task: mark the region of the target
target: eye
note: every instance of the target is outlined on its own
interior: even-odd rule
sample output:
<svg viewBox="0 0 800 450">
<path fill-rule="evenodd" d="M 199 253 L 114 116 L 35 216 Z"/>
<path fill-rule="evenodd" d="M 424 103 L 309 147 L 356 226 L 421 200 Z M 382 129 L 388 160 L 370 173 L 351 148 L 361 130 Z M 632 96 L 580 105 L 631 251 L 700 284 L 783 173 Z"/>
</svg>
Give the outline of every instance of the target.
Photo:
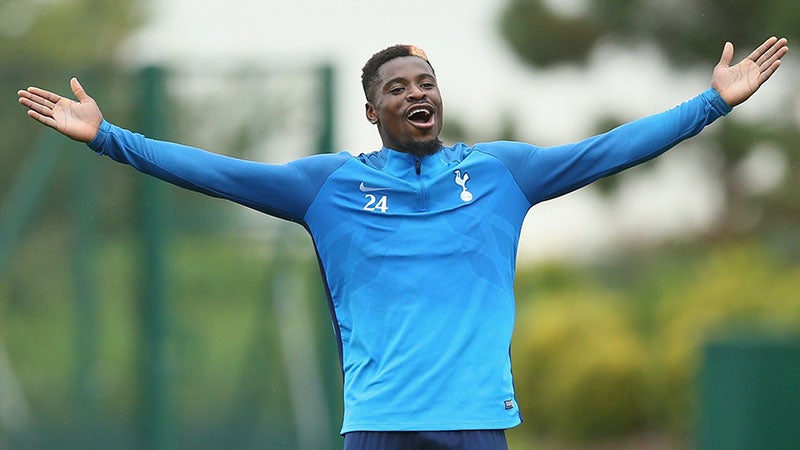
<svg viewBox="0 0 800 450">
<path fill-rule="evenodd" d="M 388 90 L 388 92 L 391 94 L 399 94 L 403 92 L 404 91 L 404 87 L 402 86 L 396 86 Z"/>
<path fill-rule="evenodd" d="M 424 82 L 419 86 L 424 89 L 432 89 L 436 87 L 435 83 L 431 82 Z"/>
</svg>

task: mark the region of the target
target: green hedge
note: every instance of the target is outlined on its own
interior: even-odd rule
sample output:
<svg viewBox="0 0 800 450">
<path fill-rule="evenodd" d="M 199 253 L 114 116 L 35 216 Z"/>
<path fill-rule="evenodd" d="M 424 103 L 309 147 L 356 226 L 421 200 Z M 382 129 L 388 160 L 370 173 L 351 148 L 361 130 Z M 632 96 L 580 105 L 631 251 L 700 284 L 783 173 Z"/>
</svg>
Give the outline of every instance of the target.
<svg viewBox="0 0 800 450">
<path fill-rule="evenodd" d="M 800 328 L 800 262 L 779 259 L 757 244 L 748 243 L 712 249 L 689 256 L 682 254 L 627 262 L 623 267 L 586 270 L 553 266 L 536 268 L 519 274 L 518 319 L 512 353 L 518 393 L 526 420 L 522 427 L 532 435 L 575 440 L 587 440 L 635 433 L 653 429 L 669 430 L 674 433 L 687 433 L 695 414 L 694 387 L 702 343 L 715 335 L 733 333 L 798 334 Z M 537 280 L 542 282 L 542 289 L 535 289 Z"/>
<path fill-rule="evenodd" d="M 800 333 L 800 262 L 780 257 L 756 243 L 742 244 L 667 254 L 659 252 L 603 267 L 583 268 L 549 265 L 521 269 L 518 275 L 518 315 L 512 352 L 519 399 L 526 421 L 516 433 L 574 440 L 593 440 L 659 428 L 685 434 L 694 417 L 694 385 L 702 343 L 715 335 L 740 331 L 777 334 Z M 175 241 L 170 251 L 170 352 L 176 412 L 185 421 L 231 420 L 238 413 L 256 414 L 286 403 L 287 392 L 269 305 L 269 259 L 238 237 Z M 0 333 L 36 419 L 67 420 L 76 416 L 76 327 L 83 325 L 72 305 L 68 244 L 62 234 L 43 232 L 24 244 L 9 272 L 0 281 Z M 136 357 L 138 338 L 135 317 L 135 242 L 119 238 L 98 247 L 97 324 L 93 373 L 96 405 L 103 416 L 133 421 L 138 398 Z M 320 299 L 316 329 L 327 332 L 325 303 Z M 333 355 L 336 347 L 326 344 L 320 351 Z M 316 268 L 311 260 L 308 273 L 316 280 Z M 332 384 L 339 384 L 335 368 L 331 367 Z"/>
</svg>

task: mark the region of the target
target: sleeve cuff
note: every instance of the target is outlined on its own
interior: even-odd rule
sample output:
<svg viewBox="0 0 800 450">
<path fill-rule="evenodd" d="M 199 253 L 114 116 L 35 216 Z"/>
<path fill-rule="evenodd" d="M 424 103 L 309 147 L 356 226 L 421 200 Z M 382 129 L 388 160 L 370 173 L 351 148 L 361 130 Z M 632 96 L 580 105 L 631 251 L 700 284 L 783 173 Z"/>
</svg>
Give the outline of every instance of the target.
<svg viewBox="0 0 800 450">
<path fill-rule="evenodd" d="M 726 103 L 722 98 L 720 94 L 713 88 L 709 88 L 703 93 L 704 97 L 708 100 L 712 108 L 713 108 L 721 115 L 726 115 L 731 112 L 733 108 Z"/>
<path fill-rule="evenodd" d="M 112 125 L 104 119 L 101 123 L 97 133 L 93 140 L 85 144 L 94 151 L 98 153 L 102 154 L 103 146 Z"/>
</svg>

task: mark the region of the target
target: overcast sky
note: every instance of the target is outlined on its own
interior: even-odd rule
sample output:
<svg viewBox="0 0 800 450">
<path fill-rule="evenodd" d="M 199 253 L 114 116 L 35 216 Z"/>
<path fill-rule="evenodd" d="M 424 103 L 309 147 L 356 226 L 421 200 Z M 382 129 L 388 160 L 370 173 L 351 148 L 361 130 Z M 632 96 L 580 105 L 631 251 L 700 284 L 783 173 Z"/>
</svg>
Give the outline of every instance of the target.
<svg viewBox="0 0 800 450">
<path fill-rule="evenodd" d="M 474 129 L 488 130 L 487 135 L 499 127 L 501 113 L 510 111 L 518 119 L 522 139 L 540 145 L 560 144 L 588 137 L 595 119 L 610 111 L 628 120 L 667 109 L 707 89 L 715 58 L 704 68 L 674 71 L 650 48 L 601 49 L 594 53 L 588 72 L 565 68 L 537 72 L 520 64 L 501 40 L 495 28 L 503 1 L 469 0 L 407 0 L 399 3 L 370 0 L 295 0 L 291 1 L 237 0 L 198 3 L 193 0 L 149 0 L 151 21 L 127 43 L 125 58 L 136 63 L 165 63 L 169 65 L 283 64 L 298 65 L 315 61 L 334 61 L 337 71 L 337 146 L 357 154 L 381 148 L 375 128 L 364 119 L 364 101 L 360 83 L 360 68 L 374 52 L 395 43 L 413 43 L 425 49 L 437 73 L 447 116 L 455 116 Z M 689 143 L 662 158 L 657 171 L 630 177 L 618 199 L 604 200 L 591 188 L 534 207 L 524 226 L 520 257 L 522 261 L 549 258 L 599 258 L 630 237 L 651 240 L 707 226 L 722 206 L 719 188 L 705 175 L 703 167 L 713 163 L 704 152 Z M 762 94 L 756 103 L 774 104 L 775 92 Z"/>
</svg>

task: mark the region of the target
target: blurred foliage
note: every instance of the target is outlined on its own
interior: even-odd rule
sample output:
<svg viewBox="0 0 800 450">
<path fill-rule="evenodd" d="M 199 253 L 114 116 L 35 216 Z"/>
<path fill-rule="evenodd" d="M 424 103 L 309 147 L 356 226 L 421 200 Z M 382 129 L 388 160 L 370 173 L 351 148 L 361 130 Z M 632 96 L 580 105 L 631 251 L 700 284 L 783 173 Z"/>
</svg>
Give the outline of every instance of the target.
<svg viewBox="0 0 800 450">
<path fill-rule="evenodd" d="M 787 116 L 766 124 L 739 120 L 734 116 L 721 121 L 715 144 L 725 158 L 720 170 L 731 204 L 762 225 L 763 239 L 710 247 L 693 244 L 674 252 L 630 255 L 611 265 L 578 269 L 555 264 L 519 270 L 519 318 L 513 353 L 520 401 L 527 420 L 521 429 L 535 436 L 550 435 L 569 440 L 588 440 L 658 427 L 684 433 L 691 422 L 693 390 L 699 348 L 709 335 L 730 332 L 796 333 L 800 327 L 800 245 L 795 226 L 800 215 L 797 128 Z M 230 212 L 197 195 L 168 205 L 185 220 L 178 222 L 185 236 L 170 243 L 168 285 L 172 331 L 168 339 L 176 412 L 184 422 L 290 429 L 285 375 L 269 301 L 272 261 L 266 244 L 238 236 L 204 236 L 196 221 L 224 220 Z M 115 121 L 129 124 L 136 93 L 130 78 L 114 69 L 119 42 L 143 20 L 142 4 L 129 0 L 0 0 L 1 87 L 7 94 L 0 106 L 0 130 L 4 137 L 0 168 L 0 192 L 6 192 L 41 127 L 32 126 L 13 95 L 20 88 L 37 84 L 66 94 L 68 76 L 94 77 L 92 94 Z M 14 262 L 0 280 L 0 333 L 36 419 L 68 426 L 78 420 L 76 338 L 83 323 L 70 301 L 71 263 L 76 250 L 67 229 L 72 203 L 67 197 L 77 158 L 97 159 L 80 144 L 71 144 L 55 175 L 57 186 L 14 253 Z M 800 14 L 793 1 L 764 2 L 649 2 L 632 0 L 583 2 L 588 10 L 573 15 L 556 12 L 545 1 L 513 0 L 503 17 L 503 33 L 522 58 L 536 67 L 585 62 L 591 49 L 603 42 L 647 41 L 659 45 L 674 62 L 714 64 L 724 40 L 733 40 L 738 48 L 758 43 L 766 34 L 796 31 Z M 99 239 L 96 260 L 97 336 L 91 371 L 94 403 L 101 419 L 129 424 L 135 422 L 142 394 L 138 379 L 139 343 L 135 256 L 140 250 L 130 230 L 136 226 L 135 208 L 122 207 L 132 200 L 137 174 L 127 169 L 88 173 L 103 190 L 95 216 Z M 768 192 L 749 192 L 735 175 L 736 169 L 763 143 L 774 143 L 791 169 L 784 182 Z M 321 351 L 336 355 L 323 299 L 306 326 L 321 330 Z M 513 139 L 516 123 L 508 116 L 500 134 Z M 341 383 L 335 362 L 324 371 L 335 386 Z M 320 283 L 315 261 L 309 261 L 309 278 Z M 453 124 L 452 135 L 463 134 L 467 128 Z M 250 145 L 244 135 L 236 148 Z"/>
<path fill-rule="evenodd" d="M 185 448 L 252 448 L 278 438 L 292 445 L 294 425 L 278 326 L 273 309 L 273 264 L 285 264 L 285 255 L 279 257 L 270 252 L 271 243 L 234 236 L 188 234 L 174 240 L 168 245 L 167 284 L 169 333 L 165 338 L 170 388 L 169 401 L 180 422 L 177 436 L 208 436 L 218 439 Z M 80 399 L 77 362 L 81 360 L 77 336 L 89 325 L 68 300 L 72 267 L 65 263 L 71 247 L 67 235 L 50 229 L 24 241 L 18 257 L 0 285 L 0 330 L 32 414 L 33 423 L 19 434 L 20 443 L 37 440 L 25 438 L 25 430 L 37 433 L 53 424 L 71 429 L 58 448 L 73 448 L 80 425 L 89 419 L 99 443 L 110 429 L 136 429 L 144 393 L 140 375 L 141 344 L 136 283 L 139 279 L 136 257 L 141 251 L 135 238 L 119 236 L 102 241 L 91 271 L 97 275 L 93 283 L 98 299 L 92 333 L 91 399 Z M 311 314 L 302 325 L 318 336 L 320 347 L 328 356 L 322 363 L 327 384 L 341 386 L 340 371 L 335 362 L 336 348 L 315 260 L 302 262 L 312 294 L 309 299 Z M 126 448 L 125 439 L 118 437 L 111 448 Z M 267 439 L 258 433 L 272 433 L 277 435 Z M 0 426 L 0 437 L 7 432 Z"/>
<path fill-rule="evenodd" d="M 592 49 L 600 43 L 611 41 L 621 46 L 644 42 L 652 44 L 664 50 L 666 56 L 675 64 L 715 63 L 722 49 L 722 44 L 727 40 L 739 45 L 752 46 L 760 44 L 766 37 L 776 34 L 794 38 L 791 34 L 800 28 L 800 13 L 794 0 L 775 0 L 766 5 L 759 0 L 695 0 L 658 2 L 643 0 L 602 0 L 569 2 L 568 8 L 556 1 L 540 0 L 510 0 L 502 15 L 499 30 L 510 46 L 524 61 L 537 67 L 545 67 L 557 64 L 585 64 Z"/>
<path fill-rule="evenodd" d="M 34 85 L 70 96 L 68 80 L 71 75 L 79 76 L 84 82 L 109 77 L 119 59 L 117 54 L 119 43 L 143 22 L 146 3 L 133 0 L 60 0 L 56 1 L 0 0 L 0 52 L 3 56 L 0 66 L 0 90 L 3 100 L 0 104 L 0 133 L 4 136 L 0 156 L 0 192 L 7 192 L 38 134 L 45 132 L 43 128 L 33 124 L 16 100 L 16 91 Z M 103 103 L 105 113 L 114 112 L 119 103 L 125 101 L 123 96 L 113 102 L 102 99 L 109 90 L 98 88 L 92 94 Z M 65 205 L 63 189 L 53 193 L 54 199 L 53 205 Z M 59 170 L 55 184 L 63 184 L 66 170 Z M 53 207 L 55 214 L 63 214 L 63 210 Z M 47 220 L 58 220 L 48 216 Z"/>
<path fill-rule="evenodd" d="M 25 238 L 19 240 L 12 254 L 13 263 L 0 262 L 0 340 L 6 347 L 15 370 L 20 352 L 26 355 L 18 362 L 26 367 L 23 380 L 26 398 L 29 393 L 34 420 L 61 416 L 74 411 L 76 386 L 82 383 L 76 379 L 75 338 L 78 329 L 73 321 L 74 305 L 68 301 L 72 264 L 64 262 L 77 251 L 68 228 L 74 218 L 70 214 L 83 199 L 72 196 L 76 191 L 71 188 L 77 177 L 91 177 L 96 174 L 78 172 L 86 160 L 96 158 L 82 145 L 65 141 L 53 153 L 57 159 L 44 191 L 47 201 L 31 214 L 36 220 L 25 225 Z M 124 38 L 143 21 L 145 3 L 132 0 L 0 0 L 0 91 L 4 92 L 0 106 L 0 133 L 4 136 L 0 151 L 0 206 L 9 206 L 11 188 L 32 159 L 43 134 L 56 133 L 32 122 L 17 101 L 16 91 L 34 85 L 68 94 L 68 77 L 75 75 L 86 81 L 105 79 L 95 96 L 101 97 L 116 88 L 117 48 Z M 101 368 L 121 376 L 112 378 L 115 383 L 128 383 L 135 375 L 126 364 L 116 364 L 119 336 L 115 329 L 103 346 L 110 363 Z M 117 177 L 117 183 L 107 183 L 111 177 L 104 175 L 92 179 L 97 186 L 104 186 L 114 197 L 101 200 L 105 205 L 128 197 L 127 176 Z M 98 226 L 116 229 L 120 223 L 130 224 L 129 214 L 111 214 Z M 107 112 L 118 111 L 129 98 L 121 94 L 116 102 L 109 102 Z M 98 391 L 117 390 L 120 386 L 98 385 Z M 6 430 L 0 427 L 0 448 Z M 103 325 L 122 326 L 118 320 Z M 125 391 L 129 399 L 135 395 Z M 24 190 L 36 189 L 25 185 Z M 12 192 L 20 192 L 19 185 Z"/>
<path fill-rule="evenodd" d="M 519 322 L 524 331 L 517 337 L 513 355 L 518 363 L 515 370 L 516 381 L 529 428 L 538 432 L 580 438 L 589 438 L 611 436 L 635 429 L 643 424 L 646 389 L 644 371 L 646 356 L 644 347 L 615 295 L 596 290 L 589 293 L 569 288 L 545 296 L 519 315 Z"/>
<path fill-rule="evenodd" d="M 141 309 L 143 260 L 142 175 L 92 153 L 85 145 L 60 138 L 50 154 L 56 159 L 51 174 L 39 169 L 37 182 L 47 183 L 42 197 L 30 210 L 14 212 L 30 216 L 19 236 L 13 235 L 12 261 L 0 261 L 0 342 L 6 350 L 31 415 L 22 428 L 12 429 L 0 414 L 0 448 L 130 448 L 145 435 L 144 416 L 151 393 L 142 367 L 147 329 Z M 166 185 L 163 208 L 168 211 L 161 232 L 172 235 L 164 247 L 166 334 L 162 342 L 166 360 L 166 411 L 159 411 L 170 424 L 180 448 L 293 448 L 297 439 L 285 359 L 274 316 L 274 252 L 267 241 L 276 231 L 274 220 L 244 216 L 240 207 Z M 33 84 L 70 97 L 68 78 L 77 75 L 111 122 L 140 131 L 144 113 L 152 113 L 152 105 L 142 105 L 142 78 L 125 66 L 118 52 L 119 44 L 143 21 L 145 3 L 123 0 L 0 1 L 1 88 L 8 93 L 0 106 L 0 130 L 5 136 L 0 155 L 0 202 L 11 204 L 10 192 L 20 192 L 19 179 L 42 144 L 41 136 L 56 133 L 31 121 L 16 100 L 16 91 Z M 317 65 L 273 78 L 270 68 L 259 67 L 236 74 L 168 74 L 165 113 L 170 119 L 169 136 L 156 136 L 243 155 L 273 138 L 275 129 L 297 130 L 296 121 L 319 127 L 318 92 L 308 88 L 320 83 Z M 315 302 L 303 325 L 325 354 L 317 363 L 325 373 L 322 399 L 313 408 L 331 416 L 329 426 L 338 427 L 341 380 L 333 334 L 315 259 L 306 261 L 299 255 L 303 279 L 308 277 L 309 302 Z M 214 103 L 216 115 L 225 117 L 225 132 L 197 129 L 217 118 L 205 113 L 202 121 L 186 97 Z M 232 84 L 255 95 L 219 102 L 222 92 Z M 268 102 L 271 92 L 283 89 L 293 93 Z M 206 83 L 215 85 L 201 95 L 190 95 Z M 313 150 L 315 135 L 307 132 L 309 144 L 298 147 Z M 277 120 L 249 121 L 247 117 L 275 116 Z M 287 88 L 285 80 L 303 84 L 301 89 Z M 255 228 L 263 240 L 253 241 L 248 234 Z M 335 429 L 325 434 L 337 440 Z"/>
<path fill-rule="evenodd" d="M 4 63 L 47 62 L 47 67 L 62 68 L 76 67 L 89 63 L 109 63 L 113 59 L 119 44 L 144 18 L 143 3 L 132 0 L 65 0 L 53 1 L 1 0 L 0 6 L 0 49 L 4 56 Z"/>
<path fill-rule="evenodd" d="M 554 438 L 572 442 L 600 439 L 658 429 L 673 435 L 674 442 L 689 433 L 695 416 L 694 391 L 703 343 L 712 338 L 732 334 L 748 336 L 800 336 L 800 262 L 753 241 L 708 248 L 687 248 L 642 256 L 636 266 L 628 264 L 579 269 L 553 264 L 520 272 L 518 285 L 520 309 L 513 350 L 516 385 L 526 421 L 523 427 L 532 436 Z"/>
<path fill-rule="evenodd" d="M 518 317 L 512 353 L 518 397 L 526 421 L 515 433 L 536 441 L 546 438 L 571 445 L 656 430 L 685 443 L 695 416 L 695 384 L 703 344 L 710 338 L 732 333 L 749 335 L 800 335 L 800 259 L 786 255 L 785 248 L 752 241 L 708 247 L 689 244 L 661 252 L 628 255 L 602 265 L 575 267 L 552 263 L 521 269 L 518 275 Z M 195 236 L 178 238 L 170 244 L 168 265 L 169 332 L 167 346 L 174 389 L 171 399 L 183 424 L 216 424 L 208 430 L 235 426 L 244 438 L 255 429 L 292 428 L 286 374 L 269 285 L 274 261 L 268 242 L 256 242 L 243 236 Z M 77 347 L 73 344 L 82 322 L 65 298 L 64 287 L 70 284 L 70 266 L 63 264 L 70 245 L 63 233 L 41 230 L 35 239 L 26 240 L 5 282 L 0 284 L 0 329 L 36 419 L 69 424 L 75 420 Z M 137 271 L 131 256 L 139 252 L 135 240 L 116 237 L 101 244 L 94 268 L 98 299 L 96 341 L 91 372 L 94 402 L 99 416 L 120 423 L 135 423 L 141 386 L 137 382 L 138 332 L 135 319 Z M 319 297 L 309 304 L 314 316 L 300 326 L 313 328 L 320 337 L 320 352 L 335 360 L 335 348 L 314 260 L 309 260 L 305 276 Z M 340 371 L 333 361 L 324 371 L 327 382 L 340 387 Z"/>
<path fill-rule="evenodd" d="M 565 64 L 582 66 L 588 64 L 593 50 L 602 45 L 615 47 L 624 52 L 631 45 L 649 45 L 657 48 L 676 67 L 702 65 L 710 73 L 718 59 L 725 41 L 732 41 L 737 49 L 736 62 L 771 35 L 786 36 L 792 43 L 800 26 L 800 11 L 795 0 L 782 0 L 766 3 L 754 0 L 695 0 L 664 2 L 640 0 L 609 0 L 562 2 L 543 0 L 509 0 L 500 17 L 498 31 L 520 59 L 538 71 Z M 721 237 L 750 232 L 758 226 L 770 227 L 800 220 L 800 148 L 796 145 L 800 132 L 795 114 L 800 104 L 800 92 L 794 91 L 781 100 L 779 109 L 763 119 L 745 121 L 734 114 L 715 125 L 719 132 L 702 134 L 707 147 L 717 152 L 721 161 L 720 170 L 709 175 L 719 178 L 728 202 L 726 216 L 717 222 L 721 226 L 714 232 Z M 741 175 L 749 159 L 764 145 L 773 145 L 782 156 L 786 174 L 767 192 L 752 193 L 748 186 L 752 174 Z M 621 122 L 610 116 L 597 124 L 596 132 L 608 131 L 610 124 Z M 604 192 L 612 192 L 617 184 L 613 178 L 600 184 Z M 777 78 L 792 76 L 784 70 L 778 73 Z M 791 52 L 787 58 L 797 58 Z"/>
</svg>

